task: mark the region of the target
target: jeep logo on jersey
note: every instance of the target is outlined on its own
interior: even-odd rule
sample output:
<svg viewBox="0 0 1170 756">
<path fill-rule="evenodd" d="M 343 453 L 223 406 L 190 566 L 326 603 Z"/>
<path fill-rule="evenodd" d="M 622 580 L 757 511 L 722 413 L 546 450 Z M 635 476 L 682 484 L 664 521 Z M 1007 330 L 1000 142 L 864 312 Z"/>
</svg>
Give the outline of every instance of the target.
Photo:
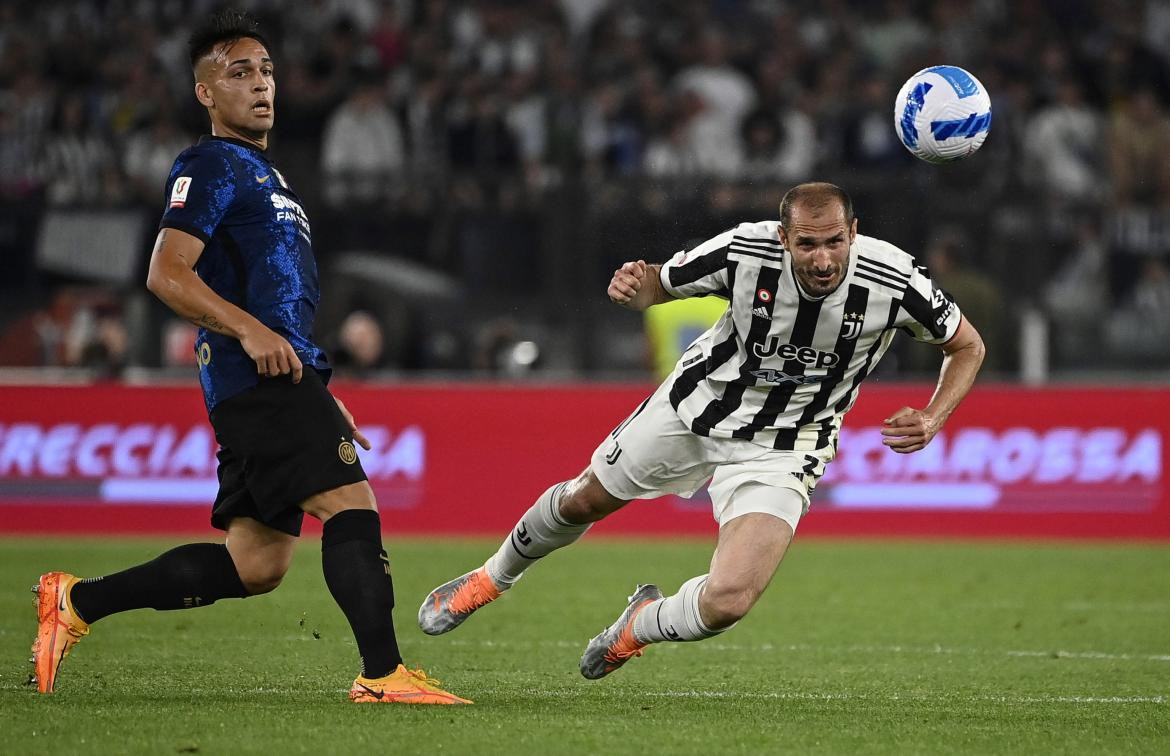
<svg viewBox="0 0 1170 756">
<path fill-rule="evenodd" d="M 812 368 L 831 368 L 837 365 L 840 359 L 836 353 L 822 351 L 806 346 L 799 347 L 786 343 L 780 344 L 778 336 L 770 336 L 765 343 L 756 342 L 752 346 L 752 351 L 755 356 L 762 358 L 776 356 L 785 360 L 794 360 Z"/>
</svg>

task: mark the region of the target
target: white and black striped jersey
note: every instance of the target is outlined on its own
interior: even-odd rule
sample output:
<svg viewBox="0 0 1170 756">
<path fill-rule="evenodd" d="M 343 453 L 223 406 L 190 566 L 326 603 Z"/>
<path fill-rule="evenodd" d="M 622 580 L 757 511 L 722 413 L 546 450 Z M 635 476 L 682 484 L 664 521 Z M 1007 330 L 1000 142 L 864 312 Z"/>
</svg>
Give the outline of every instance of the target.
<svg viewBox="0 0 1170 756">
<path fill-rule="evenodd" d="M 664 263 L 659 274 L 666 291 L 677 298 L 712 295 L 730 300 L 722 318 L 686 349 L 670 378 L 670 400 L 682 420 L 698 435 L 742 439 L 779 449 L 809 450 L 835 443 L 842 417 L 854 404 L 861 384 L 887 350 L 898 328 L 919 340 L 941 345 L 955 335 L 962 316 L 954 302 L 907 253 L 879 239 L 858 235 L 851 247 L 846 275 L 836 291 L 820 299 L 809 298 L 795 280 L 790 257 L 779 241 L 778 220 L 741 224 Z"/>
</svg>

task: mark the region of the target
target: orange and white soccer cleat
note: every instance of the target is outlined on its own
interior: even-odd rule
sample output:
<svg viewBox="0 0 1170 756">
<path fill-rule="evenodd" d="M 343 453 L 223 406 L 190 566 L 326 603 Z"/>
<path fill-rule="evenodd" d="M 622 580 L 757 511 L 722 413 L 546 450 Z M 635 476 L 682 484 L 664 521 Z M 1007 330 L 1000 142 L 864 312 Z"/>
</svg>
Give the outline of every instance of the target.
<svg viewBox="0 0 1170 756">
<path fill-rule="evenodd" d="M 349 695 L 351 701 L 357 703 L 388 703 L 453 705 L 472 704 L 473 702 L 450 693 L 442 689 L 440 681 L 429 677 L 421 669 L 411 670 L 400 664 L 393 673 L 384 677 L 372 679 L 359 676 L 355 681 Z"/>
<path fill-rule="evenodd" d="M 419 609 L 418 620 L 420 628 L 429 635 L 438 635 L 452 630 L 469 617 L 474 611 L 499 597 L 501 592 L 488 575 L 484 566 L 435 588 L 426 598 Z"/>
<path fill-rule="evenodd" d="M 646 645 L 638 642 L 633 633 L 634 620 L 647 605 L 663 597 L 661 590 L 655 584 L 637 585 L 634 595 L 629 596 L 627 607 L 615 622 L 590 641 L 580 661 L 580 674 L 589 679 L 599 679 L 621 667 L 632 657 L 641 656 Z"/>
<path fill-rule="evenodd" d="M 37 585 L 31 589 L 37 594 L 33 604 L 37 607 L 38 620 L 37 636 L 32 646 L 32 660 L 37 685 L 39 693 L 52 693 L 55 689 L 56 678 L 62 663 L 69 654 L 74 645 L 89 633 L 89 625 L 78 617 L 69 599 L 69 592 L 72 586 L 81 581 L 76 576 L 62 572 L 49 572 L 41 576 Z"/>
</svg>

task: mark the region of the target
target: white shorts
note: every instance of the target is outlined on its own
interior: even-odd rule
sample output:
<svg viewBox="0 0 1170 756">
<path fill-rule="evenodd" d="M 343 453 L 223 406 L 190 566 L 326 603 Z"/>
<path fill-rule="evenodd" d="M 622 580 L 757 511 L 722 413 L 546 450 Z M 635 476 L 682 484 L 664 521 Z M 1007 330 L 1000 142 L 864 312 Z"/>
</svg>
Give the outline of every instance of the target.
<svg viewBox="0 0 1170 756">
<path fill-rule="evenodd" d="M 669 402 L 669 380 L 608 436 L 591 456 L 591 469 L 608 492 L 623 500 L 654 498 L 669 493 L 688 497 L 710 480 L 709 492 L 713 506 L 713 515 L 720 526 L 737 517 L 754 512 L 768 513 L 786 521 L 795 531 L 800 518 L 808 510 L 811 493 L 835 454 L 834 444 L 811 452 L 776 450 L 739 439 L 697 436 L 684 424 Z"/>
</svg>

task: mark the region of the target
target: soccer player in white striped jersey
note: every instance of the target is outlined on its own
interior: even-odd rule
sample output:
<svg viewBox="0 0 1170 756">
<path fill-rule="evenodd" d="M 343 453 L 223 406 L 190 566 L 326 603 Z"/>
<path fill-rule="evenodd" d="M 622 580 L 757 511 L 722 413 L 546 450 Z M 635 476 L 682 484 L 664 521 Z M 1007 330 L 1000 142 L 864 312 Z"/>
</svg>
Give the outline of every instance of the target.
<svg viewBox="0 0 1170 756">
<path fill-rule="evenodd" d="M 924 408 L 898 408 L 884 421 L 883 443 L 897 453 L 911 453 L 926 447 L 971 388 L 985 354 L 982 339 L 954 302 L 907 253 L 879 239 L 858 235 L 850 197 L 840 188 L 825 182 L 796 185 L 781 200 L 779 221 L 743 223 L 660 265 L 633 260 L 615 271 L 607 295 L 618 305 L 639 311 L 678 298 L 713 295 L 730 301 L 722 318 L 685 351 L 670 377 L 598 446 L 588 467 L 574 479 L 553 485 L 540 496 L 484 565 L 433 590 L 420 608 L 419 624 L 429 635 L 447 632 L 512 586 L 535 561 L 580 538 L 591 525 L 632 501 L 671 493 L 688 496 L 707 482 L 720 532 L 708 573 L 688 580 L 670 597 L 651 584 L 639 585 L 619 618 L 588 644 L 579 666 L 584 677 L 595 679 L 612 672 L 652 643 L 700 640 L 722 633 L 747 614 L 769 583 L 809 506 L 810 494 L 835 453 L 841 421 L 856 399 L 861 383 L 886 352 L 897 329 L 940 347 L 944 356 L 937 387 Z"/>
</svg>

